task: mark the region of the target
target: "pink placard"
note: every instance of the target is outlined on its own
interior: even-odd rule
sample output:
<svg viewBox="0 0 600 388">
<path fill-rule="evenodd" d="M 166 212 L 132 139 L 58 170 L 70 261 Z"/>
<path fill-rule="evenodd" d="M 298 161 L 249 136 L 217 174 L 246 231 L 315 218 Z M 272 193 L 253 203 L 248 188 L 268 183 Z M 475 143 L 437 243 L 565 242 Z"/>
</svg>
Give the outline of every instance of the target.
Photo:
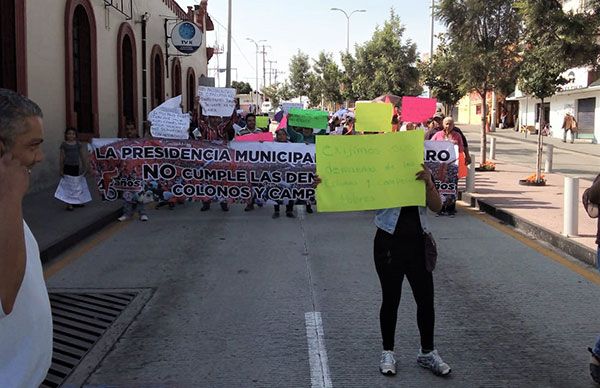
<svg viewBox="0 0 600 388">
<path fill-rule="evenodd" d="M 246 134 L 248 135 L 238 136 L 234 139 L 239 142 L 260 142 L 258 141 L 267 142 L 273 142 L 273 134 L 270 132 L 260 132 L 262 133 Z"/>
<path fill-rule="evenodd" d="M 286 115 L 284 115 L 277 128 L 278 131 L 278 129 L 287 128 L 288 116 Z"/>
<path fill-rule="evenodd" d="M 429 98 L 411 97 L 406 96 L 402 98 L 402 122 L 408 122 L 419 123 L 424 122 L 435 114 L 437 103 L 436 99 Z"/>
</svg>

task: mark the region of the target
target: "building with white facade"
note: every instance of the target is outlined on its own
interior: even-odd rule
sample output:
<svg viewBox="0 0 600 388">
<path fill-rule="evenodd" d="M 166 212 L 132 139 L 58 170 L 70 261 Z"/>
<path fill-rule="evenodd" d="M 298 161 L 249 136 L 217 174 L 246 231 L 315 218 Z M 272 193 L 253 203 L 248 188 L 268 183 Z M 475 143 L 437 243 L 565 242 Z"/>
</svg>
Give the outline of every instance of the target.
<svg viewBox="0 0 600 388">
<path fill-rule="evenodd" d="M 181 94 L 185 111 L 192 108 L 197 86 L 208 73 L 208 62 L 214 50 L 206 47 L 205 31 L 213 29 L 212 22 L 207 14 L 207 0 L 185 11 L 173 0 L 0 0 L 0 86 L 18 91 L 39 104 L 44 113 L 45 136 L 44 149 L 46 159 L 36 171 L 34 190 L 55 184 L 58 176 L 58 155 L 65 128 L 72 127 L 78 131 L 80 140 L 86 141 L 94 137 L 121 137 L 127 121 L 134 122 L 140 132 L 149 111 L 168 98 Z M 169 37 L 174 26 L 181 21 L 188 21 L 196 24 L 204 35 L 200 48 L 190 56 L 176 51 Z"/>
<path fill-rule="evenodd" d="M 544 116 L 551 127 L 553 137 L 563 138 L 562 124 L 566 113 L 573 114 L 578 123 L 578 135 L 576 141 L 592 142 L 597 143 L 600 138 L 600 81 L 597 73 L 590 68 L 583 67 L 566 70 L 562 75 L 568 82 L 552 97 L 544 100 Z M 518 123 L 522 126 L 532 126 L 539 129 L 541 101 L 523 93 L 517 87 L 516 92 L 506 100 L 519 101 Z M 582 12 L 586 10 L 587 0 L 564 0 L 563 9 L 568 12 Z"/>
</svg>

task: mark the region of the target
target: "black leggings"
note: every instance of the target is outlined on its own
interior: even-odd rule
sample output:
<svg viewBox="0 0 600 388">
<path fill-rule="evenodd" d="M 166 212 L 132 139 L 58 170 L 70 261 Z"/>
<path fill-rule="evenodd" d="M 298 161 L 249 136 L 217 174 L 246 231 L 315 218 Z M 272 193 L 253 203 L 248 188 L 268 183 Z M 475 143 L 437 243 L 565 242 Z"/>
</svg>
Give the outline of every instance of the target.
<svg viewBox="0 0 600 388">
<path fill-rule="evenodd" d="M 384 350 L 393 350 L 398 309 L 401 297 L 402 285 L 405 274 L 412 290 L 417 306 L 417 322 L 421 339 L 421 348 L 425 350 L 434 350 L 434 339 L 433 341 L 435 319 L 434 304 L 434 288 L 432 274 L 426 270 L 425 265 L 423 238 L 399 238 L 378 228 L 374 243 L 374 259 L 382 290 L 382 302 L 380 312 L 380 323 Z"/>
</svg>

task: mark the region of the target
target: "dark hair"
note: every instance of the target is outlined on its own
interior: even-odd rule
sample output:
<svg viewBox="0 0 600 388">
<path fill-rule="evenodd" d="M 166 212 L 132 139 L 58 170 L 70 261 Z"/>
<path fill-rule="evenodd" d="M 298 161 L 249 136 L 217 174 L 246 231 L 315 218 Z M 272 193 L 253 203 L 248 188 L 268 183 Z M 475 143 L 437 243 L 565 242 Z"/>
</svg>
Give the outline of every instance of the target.
<svg viewBox="0 0 600 388">
<path fill-rule="evenodd" d="M 245 118 L 245 119 L 247 122 L 250 117 L 254 117 L 256 121 L 256 115 L 253 113 L 248 113 Z"/>
<path fill-rule="evenodd" d="M 131 125 L 135 126 L 135 121 L 131 119 L 128 119 L 125 124 L 125 126 L 129 126 Z"/>
<path fill-rule="evenodd" d="M 67 133 L 70 131 L 76 132 L 75 133 L 77 137 L 77 130 L 73 127 L 66 127 L 65 131 L 64 132 L 64 139 L 66 140 Z"/>
<path fill-rule="evenodd" d="M 26 130 L 24 122 L 27 118 L 34 117 L 43 117 L 42 111 L 38 105 L 26 97 L 8 89 L 0 88 L 0 139 L 8 149 L 13 143 L 15 138 Z"/>
<path fill-rule="evenodd" d="M 427 118 L 426 125 L 427 126 L 428 126 L 435 121 L 433 118 L 429 118 L 428 120 Z"/>
</svg>

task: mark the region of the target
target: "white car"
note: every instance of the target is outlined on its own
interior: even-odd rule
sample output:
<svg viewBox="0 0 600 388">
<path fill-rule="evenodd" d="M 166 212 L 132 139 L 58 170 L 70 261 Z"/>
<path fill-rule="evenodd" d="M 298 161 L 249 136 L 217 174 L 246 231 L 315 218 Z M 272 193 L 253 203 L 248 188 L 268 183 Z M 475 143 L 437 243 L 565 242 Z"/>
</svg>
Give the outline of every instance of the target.
<svg viewBox="0 0 600 388">
<path fill-rule="evenodd" d="M 261 112 L 264 113 L 272 113 L 274 112 L 272 104 L 270 101 L 266 101 L 262 103 L 261 108 Z"/>
</svg>

